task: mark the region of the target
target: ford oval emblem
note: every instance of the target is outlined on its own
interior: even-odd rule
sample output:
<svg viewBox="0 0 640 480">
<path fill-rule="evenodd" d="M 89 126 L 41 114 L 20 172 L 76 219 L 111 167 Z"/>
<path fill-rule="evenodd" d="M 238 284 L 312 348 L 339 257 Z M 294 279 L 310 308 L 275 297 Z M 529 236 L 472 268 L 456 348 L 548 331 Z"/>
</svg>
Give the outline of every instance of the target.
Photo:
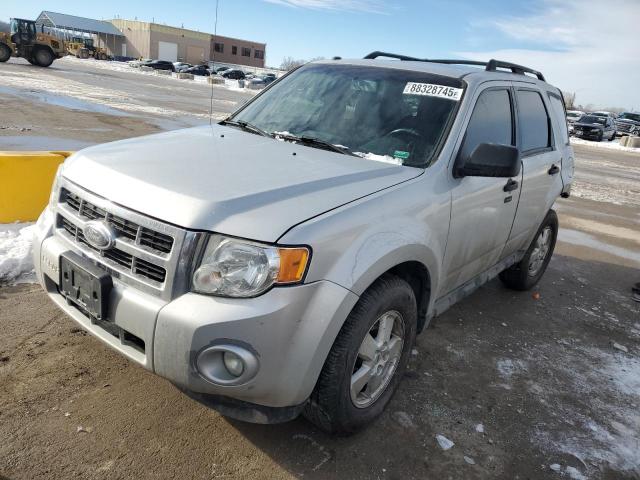
<svg viewBox="0 0 640 480">
<path fill-rule="evenodd" d="M 115 234 L 108 224 L 102 221 L 90 221 L 86 223 L 83 232 L 84 238 L 89 245 L 99 250 L 107 250 L 115 245 Z"/>
</svg>

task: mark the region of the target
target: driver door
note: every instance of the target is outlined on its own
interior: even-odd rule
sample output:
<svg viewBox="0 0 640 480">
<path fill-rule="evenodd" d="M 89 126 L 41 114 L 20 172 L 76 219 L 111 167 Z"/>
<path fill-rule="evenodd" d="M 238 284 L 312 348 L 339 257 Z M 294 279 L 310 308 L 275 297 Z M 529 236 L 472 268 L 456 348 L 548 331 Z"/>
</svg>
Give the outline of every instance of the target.
<svg viewBox="0 0 640 480">
<path fill-rule="evenodd" d="M 453 179 L 451 215 L 450 228 L 444 262 L 445 281 L 440 292 L 440 296 L 447 294 L 500 261 L 502 252 L 509 237 L 516 212 L 521 188 L 521 174 L 514 178 L 465 177 Z M 475 106 L 471 114 L 455 160 L 468 157 L 480 143 L 492 143 L 516 146 L 513 93 L 509 82 L 491 82 L 491 86 L 481 91 L 476 95 Z"/>
</svg>

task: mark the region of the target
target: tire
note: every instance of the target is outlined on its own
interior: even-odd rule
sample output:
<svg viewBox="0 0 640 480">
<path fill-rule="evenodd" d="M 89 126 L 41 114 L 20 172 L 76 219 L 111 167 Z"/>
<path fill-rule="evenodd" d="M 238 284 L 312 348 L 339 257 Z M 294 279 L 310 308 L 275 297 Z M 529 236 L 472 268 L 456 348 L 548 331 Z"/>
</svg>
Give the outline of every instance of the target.
<svg viewBox="0 0 640 480">
<path fill-rule="evenodd" d="M 557 238 L 558 228 L 558 221 L 556 211 L 550 210 L 543 221 L 526 253 L 522 260 L 518 263 L 500 273 L 499 278 L 506 287 L 515 290 L 523 291 L 530 290 L 539 282 L 543 275 L 553 254 Z M 538 249 L 539 241 L 546 245 L 543 250 Z"/>
<path fill-rule="evenodd" d="M 53 63 L 54 59 L 53 53 L 49 49 L 45 48 L 39 48 L 33 52 L 33 56 L 34 64 L 41 67 L 49 67 Z"/>
<path fill-rule="evenodd" d="M 616 132 L 614 131 L 611 136 L 608 140 L 609 141 L 613 141 L 616 137 Z"/>
<path fill-rule="evenodd" d="M 8 46 L 3 43 L 0 43 L 0 62 L 4 62 L 8 61 L 11 56 L 11 50 Z"/>
<path fill-rule="evenodd" d="M 318 380 L 304 411 L 306 418 L 325 431 L 344 435 L 357 431 L 381 414 L 396 390 L 405 370 L 416 335 L 417 315 L 417 304 L 413 290 L 407 282 L 393 275 L 386 274 L 380 278 L 363 294 L 343 325 L 328 355 Z M 359 371 L 359 377 L 369 379 L 364 383 L 351 384 Z M 371 349 L 366 349 L 364 345 L 365 335 L 374 343 L 367 342 Z M 389 331 L 389 340 L 383 343 L 384 331 Z M 374 372 L 378 374 L 362 376 L 362 372 Z M 364 356 L 359 350 L 372 353 Z M 389 328 L 381 330 L 380 325 L 385 325 Z"/>
</svg>

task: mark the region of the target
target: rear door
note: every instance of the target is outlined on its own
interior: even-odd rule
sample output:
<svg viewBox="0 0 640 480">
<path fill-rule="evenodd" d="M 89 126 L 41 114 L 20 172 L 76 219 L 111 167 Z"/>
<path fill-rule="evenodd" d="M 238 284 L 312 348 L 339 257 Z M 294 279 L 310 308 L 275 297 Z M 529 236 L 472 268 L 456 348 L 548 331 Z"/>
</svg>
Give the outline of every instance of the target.
<svg viewBox="0 0 640 480">
<path fill-rule="evenodd" d="M 550 106 L 550 110 L 554 131 L 558 133 L 554 134 L 555 146 L 561 155 L 561 170 L 562 192 L 569 194 L 574 174 L 574 153 L 570 143 L 569 135 L 566 118 L 566 112 L 563 99 L 560 92 L 550 91 L 547 94 Z"/>
<path fill-rule="evenodd" d="M 562 191 L 562 181 L 561 177 L 562 157 L 561 152 L 556 148 L 553 125 L 549 112 L 550 108 L 546 94 L 531 84 L 525 84 L 521 86 L 516 83 L 514 89 L 515 95 L 518 142 L 522 160 L 522 184 L 518 209 L 511 233 L 503 255 L 506 256 L 518 250 L 526 249 L 546 214 Z"/>
<path fill-rule="evenodd" d="M 441 293 L 446 294 L 497 263 L 509 236 L 517 207 L 520 190 L 520 176 L 512 179 L 504 178 L 474 177 L 469 176 L 455 180 L 453 185 L 450 228 L 444 262 L 446 277 Z M 475 105 L 470 116 L 456 157 L 468 157 L 480 143 L 492 143 L 516 146 L 514 111 L 510 82 L 489 82 L 491 86 L 476 93 Z"/>
</svg>

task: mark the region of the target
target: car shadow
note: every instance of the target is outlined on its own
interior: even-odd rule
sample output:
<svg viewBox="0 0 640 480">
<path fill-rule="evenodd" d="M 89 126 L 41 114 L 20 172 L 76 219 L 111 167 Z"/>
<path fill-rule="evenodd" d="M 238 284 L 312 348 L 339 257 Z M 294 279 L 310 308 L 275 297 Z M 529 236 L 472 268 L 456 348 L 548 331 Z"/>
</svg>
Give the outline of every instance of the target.
<svg viewBox="0 0 640 480">
<path fill-rule="evenodd" d="M 590 478 L 619 479 L 636 477 L 596 458 L 598 449 L 615 449 L 615 445 L 585 440 L 586 458 L 563 452 L 561 444 L 548 439 L 587 435 L 578 421 L 570 418 L 558 429 L 559 414 L 589 418 L 601 425 L 616 422 L 599 406 L 607 402 L 623 408 L 631 399 L 605 387 L 593 402 L 584 398 L 579 386 L 571 387 L 573 378 L 583 366 L 598 368 L 593 362 L 593 349 L 601 349 L 605 359 L 621 353 L 611 349 L 611 341 L 640 349 L 640 333 L 632 337 L 630 330 L 637 329 L 640 307 L 631 297 L 631 286 L 640 279 L 640 271 L 633 268 L 555 255 L 540 285 L 530 292 L 515 292 L 504 288 L 498 280 L 494 280 L 446 312 L 428 329 L 419 336 L 408 370 L 398 391 L 381 417 L 361 432 L 347 437 L 325 434 L 302 417 L 281 425 L 256 425 L 228 419 L 229 424 L 294 477 L 307 479 L 384 478 L 531 478 L 552 478 L 551 463 L 576 468 Z M 438 446 L 436 434 L 441 434 L 455 442 L 455 446 L 446 451 Z M 589 458 L 587 447 L 593 447 L 594 458 Z M 554 389 L 559 382 L 566 387 Z"/>
</svg>

